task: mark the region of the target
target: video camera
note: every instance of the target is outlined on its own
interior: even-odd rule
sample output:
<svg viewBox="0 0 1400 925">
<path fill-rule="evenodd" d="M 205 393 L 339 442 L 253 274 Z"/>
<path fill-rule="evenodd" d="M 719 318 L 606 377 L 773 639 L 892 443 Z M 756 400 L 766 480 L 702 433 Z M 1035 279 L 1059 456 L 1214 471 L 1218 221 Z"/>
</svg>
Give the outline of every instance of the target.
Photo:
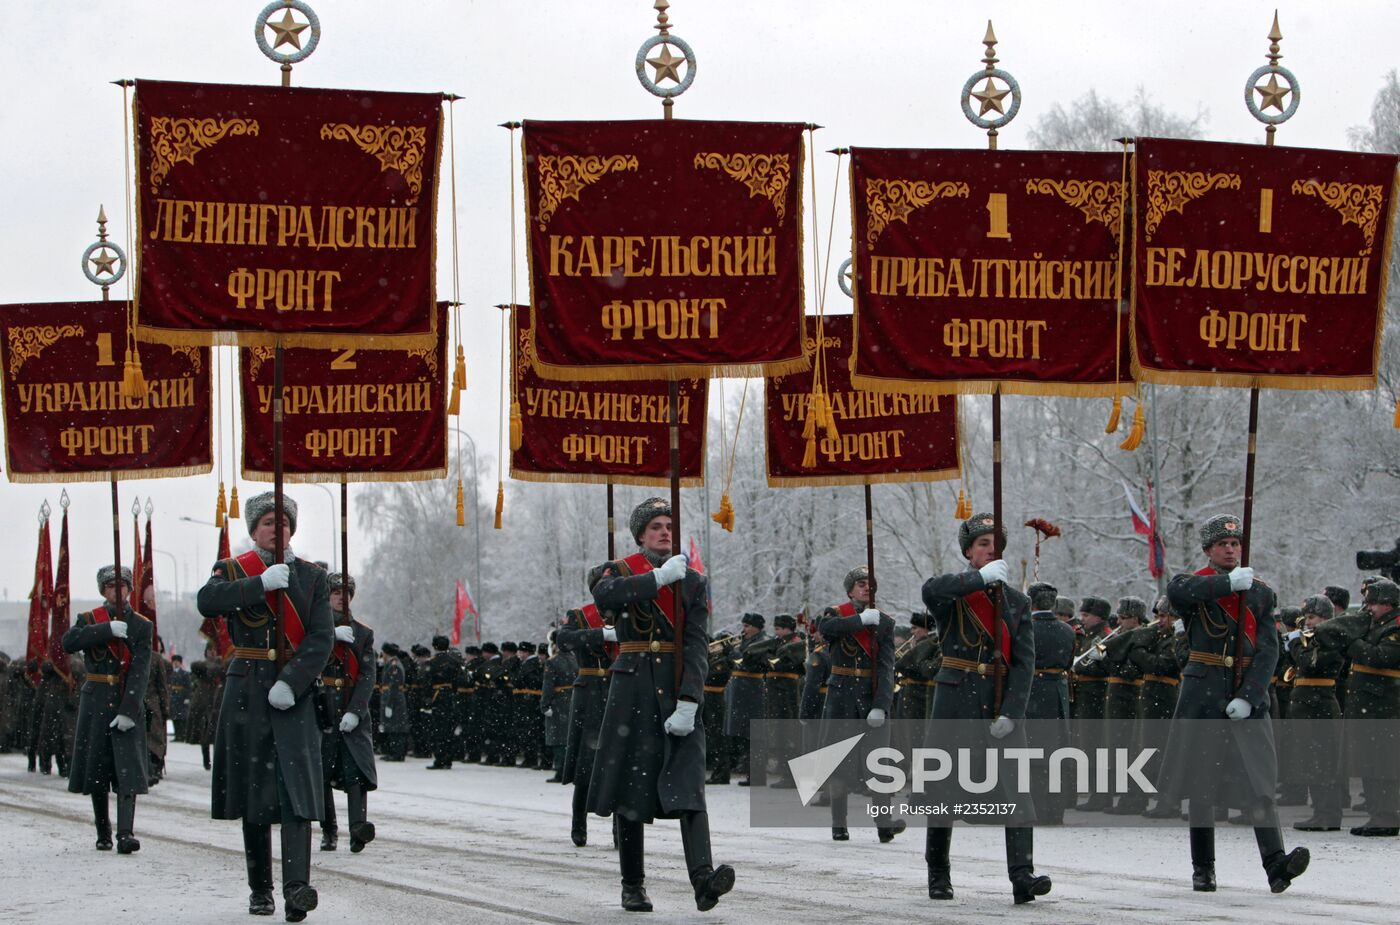
<svg viewBox="0 0 1400 925">
<path fill-rule="evenodd" d="M 1358 569 L 1365 571 L 1377 571 L 1390 580 L 1400 583 L 1400 539 L 1397 539 L 1395 547 L 1389 550 L 1361 550 L 1356 552 L 1356 561 Z"/>
</svg>

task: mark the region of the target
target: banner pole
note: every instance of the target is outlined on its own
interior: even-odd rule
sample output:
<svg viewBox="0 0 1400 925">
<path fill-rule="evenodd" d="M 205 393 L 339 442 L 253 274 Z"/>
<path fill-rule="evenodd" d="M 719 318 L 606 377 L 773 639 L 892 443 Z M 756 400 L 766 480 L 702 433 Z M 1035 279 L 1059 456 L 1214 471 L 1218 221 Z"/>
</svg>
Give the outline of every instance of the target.
<svg viewBox="0 0 1400 925">
<path fill-rule="evenodd" d="M 606 515 L 607 537 L 607 556 L 609 562 L 616 559 L 615 544 L 615 507 L 614 486 L 610 477 L 606 484 Z"/>
<path fill-rule="evenodd" d="M 343 475 L 340 484 L 340 549 L 343 585 L 346 590 L 343 596 L 343 610 L 348 620 L 351 616 L 351 603 L 348 588 L 351 574 L 348 565 L 348 481 Z"/>
</svg>

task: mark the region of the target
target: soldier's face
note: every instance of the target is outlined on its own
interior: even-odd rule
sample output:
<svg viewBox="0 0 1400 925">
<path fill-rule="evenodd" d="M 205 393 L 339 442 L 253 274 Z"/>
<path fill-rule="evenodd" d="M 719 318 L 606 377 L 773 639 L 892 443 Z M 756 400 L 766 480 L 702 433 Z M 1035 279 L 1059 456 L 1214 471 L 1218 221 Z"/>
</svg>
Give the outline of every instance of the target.
<svg viewBox="0 0 1400 925">
<path fill-rule="evenodd" d="M 663 515 L 652 519 L 648 524 L 642 536 L 642 544 L 645 549 L 654 553 L 669 553 L 672 549 L 672 520 L 670 516 Z"/>
<path fill-rule="evenodd" d="M 1086 630 L 1094 630 L 1104 622 L 1095 614 L 1087 612 L 1081 612 L 1079 616 L 1082 624 Z"/>
<path fill-rule="evenodd" d="M 1240 539 L 1231 537 L 1220 540 L 1208 547 L 1206 551 L 1210 564 L 1218 568 L 1233 569 L 1239 566 L 1241 558 L 1242 546 Z"/>
<path fill-rule="evenodd" d="M 920 626 L 913 626 L 911 639 L 912 638 L 916 641 L 924 639 L 928 634 L 927 628 Z"/>
<path fill-rule="evenodd" d="M 1000 557 L 997 553 L 995 535 L 988 533 L 975 539 L 965 554 L 972 568 L 979 569 Z"/>
<path fill-rule="evenodd" d="M 339 613 L 344 612 L 344 592 L 340 590 L 329 592 L 329 604 L 331 609 Z"/>
<path fill-rule="evenodd" d="M 1120 627 L 1125 631 L 1135 629 L 1140 626 L 1140 621 L 1135 617 L 1125 616 L 1119 615 L 1119 621 Z"/>
<path fill-rule="evenodd" d="M 1328 618 L 1314 614 L 1306 614 L 1304 620 L 1304 626 L 1309 629 L 1314 628 L 1323 623 Z"/>
<path fill-rule="evenodd" d="M 742 633 L 744 637 L 751 637 L 761 632 L 760 627 L 746 623 L 742 627 Z"/>
<path fill-rule="evenodd" d="M 102 596 L 107 604 L 115 605 L 117 600 L 117 582 L 110 582 L 103 585 L 101 592 Z"/>
<path fill-rule="evenodd" d="M 1395 605 L 1384 603 L 1369 603 L 1365 605 L 1366 611 L 1374 618 L 1384 618 L 1392 615 L 1396 610 Z"/>
<path fill-rule="evenodd" d="M 856 603 L 868 605 L 870 598 L 870 585 L 868 579 L 859 579 L 853 583 L 850 595 L 851 600 Z"/>
<path fill-rule="evenodd" d="M 274 522 L 275 516 L 273 512 L 269 512 L 259 519 L 253 530 L 251 537 L 255 545 L 261 549 L 270 551 L 275 548 L 275 533 Z M 290 544 L 291 534 L 290 526 L 285 521 L 284 517 L 282 545 L 285 547 Z"/>
</svg>

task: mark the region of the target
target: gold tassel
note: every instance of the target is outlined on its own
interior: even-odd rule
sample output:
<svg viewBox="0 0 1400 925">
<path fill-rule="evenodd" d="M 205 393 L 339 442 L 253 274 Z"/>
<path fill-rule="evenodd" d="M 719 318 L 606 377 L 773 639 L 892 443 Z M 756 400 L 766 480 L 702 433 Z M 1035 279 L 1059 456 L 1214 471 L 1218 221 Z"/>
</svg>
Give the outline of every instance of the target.
<svg viewBox="0 0 1400 925">
<path fill-rule="evenodd" d="M 972 507 L 970 501 L 967 497 L 964 489 L 960 488 L 958 500 L 955 512 L 955 519 L 964 520 L 972 516 Z"/>
<path fill-rule="evenodd" d="M 830 397 L 823 392 L 822 399 L 822 412 L 823 414 L 822 425 L 826 438 L 834 440 L 839 438 L 834 411 L 834 407 Z"/>
<path fill-rule="evenodd" d="M 1122 396 L 1115 396 L 1113 399 L 1110 417 L 1104 432 L 1107 434 L 1116 432 L 1118 428 L 1121 414 L 1122 404 Z"/>
<path fill-rule="evenodd" d="M 1393 421 L 1393 427 L 1400 430 L 1400 399 L 1397 399 L 1395 414 Z"/>
<path fill-rule="evenodd" d="M 1145 416 L 1142 404 L 1140 400 L 1136 405 L 1130 430 L 1126 438 L 1120 445 L 1120 449 L 1127 451 L 1132 451 L 1137 449 L 1143 439 L 1145 431 Z"/>
<path fill-rule="evenodd" d="M 129 345 L 126 350 L 123 368 L 123 375 L 119 387 L 119 395 L 125 399 L 133 399 L 135 395 L 133 351 Z"/>
<path fill-rule="evenodd" d="M 460 413 L 460 391 L 454 386 L 449 389 L 449 396 L 447 408 L 447 414 L 450 416 L 458 416 Z"/>
<path fill-rule="evenodd" d="M 148 387 L 144 376 L 139 353 L 139 348 L 133 347 L 134 364 L 133 379 L 133 389 L 134 397 L 143 402 L 147 396 Z"/>
<path fill-rule="evenodd" d="M 465 527 L 464 489 L 462 480 L 459 478 L 457 482 L 456 505 L 456 523 L 458 527 Z"/>
<path fill-rule="evenodd" d="M 810 441 L 814 439 L 816 433 L 818 412 L 817 409 L 817 397 L 815 391 L 811 396 L 807 407 L 802 436 L 806 440 Z"/>
<path fill-rule="evenodd" d="M 230 500 L 228 508 L 228 517 L 236 519 L 241 516 L 239 508 L 238 491 L 236 483 L 231 490 Z"/>
<path fill-rule="evenodd" d="M 456 348 L 456 361 L 453 376 L 453 391 L 465 391 L 467 386 L 464 352 L 464 348 L 459 344 Z"/>
<path fill-rule="evenodd" d="M 224 527 L 226 523 L 227 508 L 224 482 L 220 481 L 219 486 L 216 505 L 215 523 L 216 527 Z"/>
<path fill-rule="evenodd" d="M 523 418 L 520 406 L 518 401 L 513 401 L 511 407 L 509 428 L 510 446 L 513 453 L 521 448 L 523 441 Z"/>
<path fill-rule="evenodd" d="M 803 458 L 801 464 L 803 468 L 813 468 L 816 464 L 817 439 L 814 430 L 806 439 Z"/>
<path fill-rule="evenodd" d="M 735 517 L 730 497 L 727 491 L 722 494 L 719 510 L 711 514 L 712 520 L 728 532 L 733 532 Z"/>
<path fill-rule="evenodd" d="M 496 500 L 494 522 L 494 529 L 500 530 L 502 527 L 502 519 L 504 503 L 503 482 L 498 482 L 498 490 Z"/>
</svg>

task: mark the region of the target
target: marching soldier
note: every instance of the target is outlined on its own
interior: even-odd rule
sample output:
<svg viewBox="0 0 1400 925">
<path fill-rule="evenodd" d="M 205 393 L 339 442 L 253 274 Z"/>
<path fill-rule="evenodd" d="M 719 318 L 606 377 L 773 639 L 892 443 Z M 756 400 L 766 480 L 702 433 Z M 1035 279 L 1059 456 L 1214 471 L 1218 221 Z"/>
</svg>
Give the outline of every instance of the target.
<svg viewBox="0 0 1400 925">
<path fill-rule="evenodd" d="M 573 653 L 578 665 L 569 708 L 569 730 L 564 762 L 563 781 L 573 784 L 571 831 L 571 839 L 578 848 L 587 844 L 588 797 L 607 697 L 612 663 L 618 652 L 617 644 L 604 639 L 605 617 L 593 603 L 568 611 L 565 625 L 559 629 L 556 637 L 562 648 Z M 594 568 L 589 575 L 590 591 L 601 575 L 602 568 Z"/>
<path fill-rule="evenodd" d="M 1369 818 L 1364 825 L 1351 828 L 1351 835 L 1365 837 L 1394 837 L 1400 834 L 1400 765 L 1393 760 L 1400 748 L 1400 738 L 1392 728 L 1400 717 L 1400 585 L 1384 578 L 1372 582 L 1364 593 L 1362 610 L 1357 614 L 1333 619 L 1349 640 L 1346 651 L 1352 662 L 1346 690 L 1345 718 L 1349 721 L 1347 739 L 1348 764 L 1351 776 L 1361 776 Z M 1375 719 L 1390 722 L 1372 724 Z"/>
<path fill-rule="evenodd" d="M 1109 601 L 1096 597 L 1085 597 L 1081 603 L 1079 616 L 1081 632 L 1077 636 L 1073 666 L 1071 715 L 1074 720 L 1077 745 L 1088 755 L 1104 744 L 1108 670 L 1101 662 L 1104 653 L 1103 642 L 1110 632 L 1108 624 L 1111 608 Z M 1113 799 L 1110 793 L 1092 793 L 1087 801 L 1073 808 L 1087 812 L 1102 812 L 1112 807 Z"/>
<path fill-rule="evenodd" d="M 937 641 L 928 631 L 929 621 L 928 613 L 916 612 L 911 615 L 910 635 L 907 641 L 896 648 L 894 669 L 897 688 L 893 708 L 893 717 L 897 722 L 893 745 L 904 758 L 900 765 L 907 767 L 914 748 L 922 745 L 922 728 L 927 719 L 940 662 L 940 654 Z"/>
<path fill-rule="evenodd" d="M 1153 624 L 1138 631 L 1143 641 L 1130 649 L 1129 657 L 1142 673 L 1142 686 L 1138 703 L 1139 732 L 1137 740 L 1140 749 L 1157 749 L 1156 753 L 1144 766 L 1143 775 L 1155 780 L 1160 768 L 1161 756 L 1167 745 L 1167 722 L 1175 713 L 1181 663 L 1186 657 L 1184 623 L 1176 615 L 1166 597 L 1162 596 L 1156 602 L 1153 612 L 1156 619 Z M 1144 817 L 1154 819 L 1180 819 L 1180 804 L 1158 799 L 1156 807 L 1141 813 Z"/>
<path fill-rule="evenodd" d="M 335 622 L 335 645 L 322 675 L 318 704 L 324 736 L 322 746 L 325 815 L 322 821 L 322 850 L 337 849 L 337 821 L 332 787 L 346 792 L 351 853 L 358 853 L 375 838 L 375 825 L 367 820 L 367 793 L 378 788 L 372 741 L 369 702 L 376 678 L 372 629 L 351 617 L 348 606 L 355 594 L 355 580 L 336 571 L 328 576 L 329 603 Z"/>
<path fill-rule="evenodd" d="M 943 655 L 926 740 L 937 741 L 935 722 L 948 719 L 981 720 L 989 722 L 988 735 L 1004 745 L 1016 742 L 1013 733 L 1024 718 L 1035 666 L 1035 641 L 1027 598 L 1008 584 L 1009 570 L 1002 556 L 1006 537 L 991 514 L 981 513 L 961 523 L 958 544 L 969 566 L 966 571 L 930 578 L 922 588 L 923 601 L 937 628 Z M 1051 892 L 1052 880 L 1033 872 L 1033 829 L 1025 824 L 1005 827 L 1006 857 L 1015 903 L 1022 904 Z M 932 825 L 927 829 L 926 859 L 930 900 L 953 899 L 950 871 L 951 828 Z M 1035 817 L 1033 811 L 1018 816 Z M 998 686 L 1002 697 L 997 704 Z"/>
<path fill-rule="evenodd" d="M 1216 889 L 1214 839 L 1215 806 L 1244 806 L 1254 824 L 1254 834 L 1272 893 L 1284 892 L 1306 869 L 1311 858 L 1307 847 L 1285 852 L 1274 803 L 1277 763 L 1269 714 L 1269 688 L 1280 642 L 1272 620 L 1276 595 L 1267 585 L 1255 580 L 1252 567 L 1240 566 L 1242 533 L 1239 517 L 1219 514 L 1200 529 L 1200 542 L 1209 564 L 1193 575 L 1179 574 L 1168 585 L 1168 598 L 1175 612 L 1182 613 L 1190 649 L 1158 786 L 1161 802 L 1189 799 L 1190 841 L 1194 890 L 1210 893 Z M 1220 736 L 1218 721 L 1228 718 L 1233 723 L 1231 736 Z"/>
<path fill-rule="evenodd" d="M 1109 749 L 1129 748 L 1133 745 L 1137 726 L 1139 691 L 1143 684 L 1141 668 L 1129 656 L 1133 648 L 1146 642 L 1139 632 L 1146 617 L 1147 605 L 1141 598 L 1129 596 L 1121 599 L 1117 608 L 1118 626 L 1112 639 L 1105 642 L 1105 655 L 1101 663 L 1108 673 L 1105 709 L 1105 734 L 1103 745 Z M 1147 809 L 1147 794 L 1124 794 L 1115 805 L 1109 806 L 1104 812 L 1119 815 L 1139 815 Z"/>
<path fill-rule="evenodd" d="M 741 636 L 726 692 L 726 717 L 725 730 L 735 754 L 736 766 L 746 768 L 747 774 L 738 786 L 766 786 L 766 754 L 753 754 L 749 722 L 764 719 L 764 681 L 773 640 L 764 632 L 765 618 L 759 613 L 745 613 L 741 619 Z"/>
<path fill-rule="evenodd" d="M 521 768 L 538 770 L 547 768 L 547 757 L 542 754 L 543 718 L 541 707 L 545 670 L 543 662 L 538 656 L 536 643 L 523 640 L 519 645 L 521 662 L 513 695 L 513 727 L 517 735 L 518 747 L 523 756 Z"/>
<path fill-rule="evenodd" d="M 1290 701 L 1290 724 L 1295 730 L 1288 740 L 1287 765 L 1311 793 L 1313 812 L 1310 818 L 1293 825 L 1299 831 L 1339 831 L 1342 817 L 1341 792 L 1343 757 L 1341 710 L 1336 694 L 1339 675 L 1342 669 L 1349 640 L 1342 628 L 1327 625 L 1335 613 L 1333 601 L 1321 594 L 1307 598 L 1301 608 L 1303 625 L 1287 634 L 1287 648 L 1295 673 Z"/>
<path fill-rule="evenodd" d="M 553 783 L 563 783 L 563 767 L 570 720 L 570 706 L 574 681 L 579 667 L 572 654 L 561 650 L 557 642 L 557 630 L 549 633 L 550 657 L 545 663 L 540 708 L 544 718 L 545 739 L 554 773 L 548 780 Z"/>
<path fill-rule="evenodd" d="M 46 657 L 40 665 L 40 684 L 36 695 L 33 741 L 41 772 L 46 775 L 51 774 L 55 762 L 60 776 L 68 776 L 68 738 L 65 731 L 65 713 L 72 690 L 69 678 Z M 139 720 L 145 725 L 144 703 Z M 65 673 L 68 666 L 64 664 Z"/>
<path fill-rule="evenodd" d="M 726 691 L 732 669 L 733 636 L 716 632 L 710 642 L 708 653 L 708 670 L 704 687 L 705 697 L 702 713 L 707 745 L 707 762 L 710 770 L 707 785 L 729 784 L 733 762 L 730 747 L 730 738 L 725 734 L 726 704 Z"/>
<path fill-rule="evenodd" d="M 457 755 L 462 760 L 473 763 L 481 761 L 481 739 L 479 709 L 477 701 L 477 672 L 485 661 L 478 645 L 468 645 L 463 648 L 464 662 L 461 686 L 457 689 L 458 703 L 459 745 Z"/>
<path fill-rule="evenodd" d="M 480 718 L 479 725 L 483 746 L 482 765 L 504 765 L 508 762 L 509 746 L 505 740 L 505 725 L 502 718 L 505 710 L 509 705 L 507 700 L 509 696 L 505 664 L 498 644 L 488 641 L 481 646 L 484 663 L 476 672 L 476 702 Z"/>
<path fill-rule="evenodd" d="M 705 743 L 703 728 L 695 728 L 707 666 L 707 578 L 686 566 L 685 556 L 672 554 L 672 512 L 668 502 L 655 497 L 641 502 L 628 521 L 639 552 L 607 564 L 592 593 L 599 611 L 618 613 L 616 625 L 603 630 L 604 639 L 618 644 L 587 805 L 592 812 L 617 814 L 623 909 L 629 911 L 651 911 L 644 883 L 644 824 L 659 818 L 679 818 L 685 859 L 698 911 L 709 911 L 734 885 L 735 873 L 729 865 L 713 866 L 704 791 Z"/>
<path fill-rule="evenodd" d="M 1041 721 L 1034 724 L 1035 734 L 1027 733 L 1028 746 L 1041 749 L 1047 756 L 1070 743 L 1070 719 L 1067 676 L 1073 657 L 1076 638 L 1073 628 L 1059 619 L 1053 611 L 1058 595 L 1055 587 L 1047 583 L 1037 583 L 1028 588 L 1035 650 L 1034 672 L 1026 706 L 1025 719 Z M 1066 795 L 1049 793 L 1048 762 L 1041 760 L 1034 765 L 1036 789 L 1033 798 L 1038 823 L 1059 825 L 1063 823 Z"/>
<path fill-rule="evenodd" d="M 460 683 L 462 668 L 459 654 L 452 650 L 447 636 L 439 634 L 431 639 L 434 653 L 427 667 L 427 699 L 423 708 L 429 718 L 429 732 L 434 760 L 428 769 L 452 769 L 454 746 L 453 730 L 456 724 L 455 693 Z"/>
<path fill-rule="evenodd" d="M 894 619 L 869 606 L 877 589 L 868 569 L 863 566 L 849 570 L 842 583 L 849 600 L 824 610 L 817 624 L 827 643 L 831 664 L 822 718 L 821 742 L 825 745 L 839 740 L 839 721 L 864 720 L 871 730 L 837 771 L 831 775 L 832 840 L 848 841 L 847 815 L 849 791 L 857 784 L 851 768 L 863 766 L 866 755 L 873 749 L 889 745 L 889 729 L 885 726 L 894 695 Z M 907 826 L 903 820 L 895 820 L 891 825 L 876 827 L 880 843 L 888 843 Z M 872 795 L 871 804 L 887 820 L 891 801 L 888 795 Z"/>
<path fill-rule="evenodd" d="M 803 694 L 800 713 L 803 730 L 803 752 L 809 752 L 819 747 L 821 728 L 820 720 L 824 712 L 831 671 L 831 660 L 827 645 L 817 623 L 812 623 L 811 628 L 812 648 L 805 666 Z M 829 789 L 824 788 L 810 805 L 825 806 L 830 805 Z"/>
<path fill-rule="evenodd" d="M 501 644 L 502 666 L 501 687 L 504 693 L 497 719 L 497 727 L 505 757 L 501 763 L 515 768 L 515 759 L 520 756 L 522 747 L 521 733 L 516 718 L 515 691 L 524 685 L 520 677 L 522 662 L 519 654 L 520 650 L 516 643 L 508 641 Z"/>
<path fill-rule="evenodd" d="M 204 658 L 191 664 L 192 691 L 187 728 L 187 742 L 199 745 L 204 769 L 211 770 L 211 750 L 215 739 L 224 678 L 226 667 L 216 650 L 216 646 L 212 643 L 206 646 Z"/>
<path fill-rule="evenodd" d="M 390 642 L 386 642 L 381 646 L 379 716 L 379 731 L 383 739 L 383 753 L 385 761 L 404 762 L 408 753 L 410 730 L 410 720 L 402 649 Z"/>
<path fill-rule="evenodd" d="M 117 792 L 117 853 L 130 854 L 141 848 L 133 833 L 136 795 L 148 793 L 149 768 L 144 717 L 144 701 L 152 656 L 152 624 L 132 609 L 129 600 L 132 584 L 131 570 L 108 565 L 97 571 L 97 585 L 106 604 L 80 615 L 61 640 L 64 653 L 82 653 L 85 670 L 68 784 L 69 792 L 90 794 L 97 833 L 96 850 L 111 850 L 113 845 L 107 793 Z M 117 580 L 125 586 L 122 612 L 114 611 L 118 597 Z"/>
<path fill-rule="evenodd" d="M 174 737 L 176 741 L 187 741 L 185 731 L 189 708 L 192 684 L 189 672 L 185 667 L 183 657 L 177 654 L 170 658 L 170 685 L 171 715 L 174 726 Z"/>
<path fill-rule="evenodd" d="M 282 524 L 275 523 L 274 494 L 267 492 L 248 500 L 243 511 L 255 549 L 217 564 L 196 598 L 201 615 L 224 619 L 234 644 L 218 722 L 212 785 L 213 819 L 241 819 L 250 890 L 249 913 L 267 916 L 274 911 L 270 826 L 280 822 L 285 920 L 302 921 L 318 904 L 318 893 L 310 884 L 311 820 L 320 820 L 324 813 L 319 730 L 311 692 L 329 659 L 335 639 L 325 571 L 291 553 L 289 545 L 296 528 L 297 505 L 284 497 Z M 281 528 L 285 561 L 274 562 L 275 536 Z M 287 646 L 279 652 L 279 636 L 285 636 Z M 283 632 L 277 627 L 280 608 Z"/>
<path fill-rule="evenodd" d="M 783 721 L 782 725 L 773 727 L 779 739 L 774 744 L 779 754 L 796 755 L 800 746 L 793 736 L 800 728 L 797 722 L 799 718 L 802 679 L 806 657 L 806 640 L 795 632 L 796 621 L 791 615 L 781 614 L 774 618 L 775 645 L 765 678 L 765 696 L 764 719 Z M 771 786 L 778 789 L 790 789 L 796 786 L 785 763 L 780 762 L 776 777 Z"/>
</svg>

